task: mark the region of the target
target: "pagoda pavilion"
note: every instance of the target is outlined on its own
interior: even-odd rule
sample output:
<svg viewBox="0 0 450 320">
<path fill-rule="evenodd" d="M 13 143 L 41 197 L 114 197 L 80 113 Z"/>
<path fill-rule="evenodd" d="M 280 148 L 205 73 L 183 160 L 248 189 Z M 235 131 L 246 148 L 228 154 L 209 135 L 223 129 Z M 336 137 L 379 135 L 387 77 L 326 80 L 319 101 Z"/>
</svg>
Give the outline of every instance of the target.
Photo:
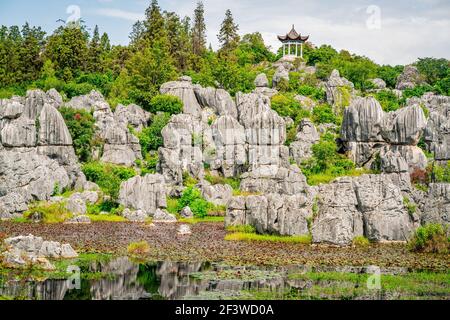
<svg viewBox="0 0 450 320">
<path fill-rule="evenodd" d="M 293 24 L 291 31 L 284 36 L 278 36 L 278 39 L 282 42 L 283 46 L 283 57 L 288 56 L 292 56 L 296 57 L 299 56 L 299 51 L 298 47 L 300 46 L 300 57 L 304 58 L 303 57 L 303 43 L 305 43 L 309 38 L 309 36 L 301 36 L 295 29 L 294 25 Z"/>
</svg>

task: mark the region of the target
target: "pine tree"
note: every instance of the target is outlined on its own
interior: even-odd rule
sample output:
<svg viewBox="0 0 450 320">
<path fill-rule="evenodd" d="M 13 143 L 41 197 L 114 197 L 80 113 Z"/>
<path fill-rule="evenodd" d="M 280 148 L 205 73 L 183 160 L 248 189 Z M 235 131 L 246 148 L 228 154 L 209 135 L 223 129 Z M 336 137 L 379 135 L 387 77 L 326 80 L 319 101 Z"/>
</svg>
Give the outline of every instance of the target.
<svg viewBox="0 0 450 320">
<path fill-rule="evenodd" d="M 204 5 L 201 1 L 197 3 L 197 6 L 194 12 L 194 22 L 192 32 L 192 39 L 193 53 L 196 55 L 201 55 L 206 49 L 206 26 L 204 16 Z"/>
<path fill-rule="evenodd" d="M 238 25 L 234 23 L 234 20 L 232 15 L 231 10 L 228 9 L 225 14 L 225 18 L 221 25 L 221 28 L 218 37 L 220 44 L 221 42 L 221 47 L 220 51 L 227 54 L 228 53 L 236 48 L 238 44 L 240 39 L 238 33 L 237 33 L 239 29 Z"/>
<path fill-rule="evenodd" d="M 144 33 L 144 38 L 149 46 L 152 46 L 157 40 L 165 45 L 167 44 L 167 33 L 165 27 L 165 22 L 159 6 L 157 0 L 152 0 L 150 7 L 146 9 L 145 16 L 146 14 L 146 19 L 144 23 L 146 29 Z"/>
<path fill-rule="evenodd" d="M 142 21 L 137 21 L 137 22 L 133 24 L 132 31 L 129 36 L 130 41 L 130 45 L 133 46 L 137 45 L 142 39 L 144 35 L 146 30 L 145 23 Z"/>
<path fill-rule="evenodd" d="M 89 47 L 89 61 L 88 70 L 91 72 L 101 72 L 102 67 L 101 63 L 102 53 L 102 49 L 100 41 L 99 29 L 97 25 L 96 24 L 94 31 L 93 36 L 90 42 Z"/>
<path fill-rule="evenodd" d="M 109 37 L 107 33 L 103 33 L 100 41 L 102 50 L 105 53 L 109 53 L 111 50 L 111 46 Z"/>
</svg>

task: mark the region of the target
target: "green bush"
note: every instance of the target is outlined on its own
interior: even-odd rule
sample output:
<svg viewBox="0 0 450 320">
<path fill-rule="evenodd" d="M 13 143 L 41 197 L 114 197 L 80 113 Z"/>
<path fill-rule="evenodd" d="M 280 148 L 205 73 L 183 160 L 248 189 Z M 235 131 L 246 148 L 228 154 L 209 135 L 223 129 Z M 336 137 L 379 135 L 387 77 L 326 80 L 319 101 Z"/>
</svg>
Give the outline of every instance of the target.
<svg viewBox="0 0 450 320">
<path fill-rule="evenodd" d="M 436 182 L 446 183 L 450 183 L 450 161 L 448 161 L 446 166 L 440 165 L 435 164 L 433 168 L 434 178 Z"/>
<path fill-rule="evenodd" d="M 153 119 L 151 123 L 148 127 L 143 129 L 138 135 L 139 140 L 141 145 L 142 151 L 144 157 L 150 151 L 155 151 L 163 145 L 163 140 L 162 136 L 161 131 L 167 124 L 170 120 L 170 115 L 167 113 L 159 113 L 153 117 Z"/>
<path fill-rule="evenodd" d="M 104 193 L 110 196 L 113 201 L 117 199 L 119 194 L 121 182 L 129 179 L 136 175 L 136 171 L 132 168 L 120 166 L 109 164 L 105 164 L 97 162 L 89 162 L 82 165 L 82 170 L 88 180 L 94 182 L 99 185 L 99 186 Z"/>
<path fill-rule="evenodd" d="M 177 212 L 181 211 L 184 207 L 189 206 L 195 216 L 199 218 L 203 218 L 207 215 L 210 205 L 202 196 L 200 190 L 192 186 L 185 189 L 181 197 L 178 201 L 178 205 Z"/>
<path fill-rule="evenodd" d="M 375 95 L 376 100 L 379 101 L 380 104 L 385 112 L 395 111 L 400 108 L 400 101 L 397 97 L 392 91 L 388 90 L 384 90 L 377 92 Z"/>
<path fill-rule="evenodd" d="M 354 246 L 359 247 L 368 247 L 370 244 L 369 240 L 363 236 L 356 236 L 353 240 L 352 242 Z"/>
<path fill-rule="evenodd" d="M 450 246 L 449 238 L 447 236 L 447 228 L 439 224 L 427 224 L 420 227 L 416 230 L 414 235 L 409 242 L 409 246 L 410 250 L 415 251 L 421 252 L 440 253 L 448 253 Z"/>
<path fill-rule="evenodd" d="M 85 162 L 90 161 L 91 158 L 92 148 L 94 144 L 94 138 L 93 140 L 95 129 L 95 121 L 92 115 L 88 112 L 82 109 L 78 110 L 70 108 L 64 107 L 59 109 L 60 112 L 64 119 L 72 138 L 75 152 L 81 162 Z"/>
<path fill-rule="evenodd" d="M 337 124 L 338 122 L 336 115 L 335 115 L 331 106 L 327 104 L 323 104 L 316 106 L 313 110 L 313 112 L 312 119 L 314 123 L 319 124 L 330 123 Z"/>
<path fill-rule="evenodd" d="M 89 94 L 92 90 L 96 89 L 97 88 L 93 85 L 88 83 L 80 83 L 70 82 L 66 84 L 63 87 L 62 91 L 66 94 L 69 99 L 74 97 L 77 96 Z"/>
<path fill-rule="evenodd" d="M 178 97 L 170 95 L 157 95 L 151 99 L 149 111 L 155 114 L 159 112 L 162 112 L 167 113 L 171 115 L 174 114 L 178 114 L 182 112 L 183 110 L 183 103 Z"/>
<path fill-rule="evenodd" d="M 310 112 L 300 107 L 300 103 L 296 100 L 294 98 L 292 94 L 277 94 L 271 98 L 271 106 L 273 110 L 277 112 L 280 116 L 285 117 L 289 117 L 297 123 L 302 119 L 310 116 Z"/>
<path fill-rule="evenodd" d="M 39 215 L 44 223 L 60 223 L 65 221 L 71 218 L 72 214 L 65 207 L 65 203 L 62 202 L 58 203 L 53 203 L 39 202 L 29 206 L 29 208 L 24 214 L 24 218 L 31 219 L 35 214 Z"/>
<path fill-rule="evenodd" d="M 306 96 L 314 100 L 324 100 L 326 96 L 325 92 L 323 89 L 307 85 L 302 85 L 298 88 L 297 88 L 296 92 L 301 95 Z"/>
</svg>

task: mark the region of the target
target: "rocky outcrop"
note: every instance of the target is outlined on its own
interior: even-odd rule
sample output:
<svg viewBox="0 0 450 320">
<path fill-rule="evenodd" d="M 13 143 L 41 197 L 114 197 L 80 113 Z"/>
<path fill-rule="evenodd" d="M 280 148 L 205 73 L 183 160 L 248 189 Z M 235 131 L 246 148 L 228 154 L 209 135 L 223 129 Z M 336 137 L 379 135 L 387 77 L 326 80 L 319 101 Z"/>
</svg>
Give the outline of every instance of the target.
<svg viewBox="0 0 450 320">
<path fill-rule="evenodd" d="M 153 217 L 153 222 L 166 223 L 173 223 L 177 221 L 175 215 L 169 213 L 165 210 L 159 209 L 157 209 Z"/>
<path fill-rule="evenodd" d="M 350 105 L 354 92 L 354 85 L 344 77 L 340 77 L 339 70 L 333 70 L 328 80 L 325 84 L 325 86 L 327 101 L 333 107 L 333 111 L 337 114 L 342 114 L 342 109 Z"/>
<path fill-rule="evenodd" d="M 420 104 L 429 110 L 429 116 L 427 125 L 424 131 L 424 140 L 427 146 L 428 151 L 433 153 L 436 160 L 441 161 L 445 161 L 450 160 L 450 97 L 436 95 L 432 94 L 426 94 L 419 99 L 412 99 L 408 100 L 408 104 Z"/>
<path fill-rule="evenodd" d="M 257 87 L 269 87 L 269 82 L 265 73 L 258 74 L 254 82 L 256 88 Z"/>
<path fill-rule="evenodd" d="M 116 108 L 114 114 L 115 119 L 122 127 L 126 127 L 131 126 L 136 132 L 140 132 L 144 128 L 146 127 L 150 119 L 151 114 L 140 107 L 140 106 L 133 104 L 126 106 L 119 104 Z"/>
<path fill-rule="evenodd" d="M 396 89 L 400 90 L 411 89 L 417 86 L 425 83 L 417 68 L 415 66 L 409 65 L 405 67 L 403 71 L 399 76 L 397 80 Z"/>
<path fill-rule="evenodd" d="M 234 118 L 237 118 L 237 111 L 236 106 L 234 101 L 228 92 L 223 89 L 217 89 L 209 87 L 207 88 L 203 88 L 197 84 L 194 88 L 195 95 L 200 105 L 204 108 L 211 108 L 218 116 L 228 115 Z"/>
<path fill-rule="evenodd" d="M 160 89 L 161 94 L 167 94 L 175 96 L 179 98 L 183 103 L 183 113 L 190 115 L 196 118 L 201 118 L 201 107 L 197 100 L 191 78 L 186 76 L 182 76 L 178 81 L 174 81 L 163 84 Z"/>
<path fill-rule="evenodd" d="M 136 176 L 122 183 L 120 189 L 118 201 L 121 204 L 125 207 L 137 210 L 141 210 L 148 216 L 153 216 L 158 209 L 167 207 L 166 198 L 166 186 L 164 181 L 164 177 L 158 174 L 151 175 L 150 173 L 144 176 Z"/>
<path fill-rule="evenodd" d="M 143 211 L 142 210 L 138 210 L 134 211 L 129 209 L 130 208 L 125 208 L 122 214 L 123 217 L 132 222 L 137 222 L 141 223 L 146 221 L 148 219 L 148 215 Z"/>
<path fill-rule="evenodd" d="M 412 171 L 416 168 L 424 169 L 427 164 L 427 158 L 421 149 L 417 147 L 419 141 L 426 124 L 426 119 L 422 109 L 419 105 L 414 105 L 403 108 L 393 112 L 385 113 L 382 109 L 380 104 L 372 97 L 365 98 L 356 98 L 349 107 L 345 109 L 340 139 L 347 155 L 359 166 L 370 167 L 374 165 L 375 158 L 379 155 L 385 154 L 389 151 L 404 158 L 410 169 Z"/>
<path fill-rule="evenodd" d="M 449 225 L 450 221 L 450 183 L 430 183 L 428 193 L 426 194 L 424 204 L 423 213 L 421 217 L 421 221 L 423 224 L 428 223 L 439 223 L 445 225 Z"/>
<path fill-rule="evenodd" d="M 227 214 L 225 222 L 226 226 L 241 225 L 253 225 L 259 233 L 274 233 L 284 235 L 304 235 L 308 234 L 308 224 L 307 222 L 308 212 L 305 208 L 307 204 L 306 198 L 301 195 L 293 195 L 292 196 L 273 194 L 259 195 L 233 197 L 228 204 Z"/>
<path fill-rule="evenodd" d="M 55 268 L 48 259 L 65 259 L 76 258 L 78 255 L 69 244 L 62 244 L 58 242 L 50 241 L 45 241 L 40 237 L 36 237 L 31 234 L 27 236 L 21 236 L 5 239 L 4 244 L 6 248 L 6 251 L 2 253 L 3 259 L 3 263 L 6 267 L 13 268 L 28 268 L 31 266 L 37 266 L 45 270 L 54 270 Z"/>
<path fill-rule="evenodd" d="M 201 193 L 205 200 L 218 206 L 222 206 L 226 205 L 231 198 L 233 194 L 233 190 L 231 186 L 226 184 L 211 184 L 204 180 L 198 186 Z"/>
<path fill-rule="evenodd" d="M 312 235 L 314 243 L 327 243 L 339 245 L 349 245 L 355 236 L 364 236 L 373 241 L 407 241 L 417 225 L 417 217 L 410 216 L 404 203 L 402 191 L 397 182 L 398 174 L 382 175 L 365 175 L 353 178 L 346 177 L 337 179 L 333 183 L 320 186 L 317 195 L 318 213 L 312 224 Z"/>
<path fill-rule="evenodd" d="M 289 82 L 289 75 L 290 69 L 285 66 L 285 64 L 280 64 L 277 68 L 274 75 L 273 74 L 272 84 L 273 88 L 277 88 L 278 86 L 283 80 Z"/>
<path fill-rule="evenodd" d="M 377 78 L 369 80 L 373 85 L 376 90 L 381 90 L 386 89 L 386 83 L 383 79 Z"/>
<path fill-rule="evenodd" d="M 312 151 L 311 147 L 319 141 L 320 137 L 313 123 L 308 119 L 303 119 L 300 123 L 298 127 L 295 141 L 291 143 L 289 147 L 290 155 L 295 161 L 299 166 L 303 160 L 308 158 L 312 156 Z"/>
</svg>

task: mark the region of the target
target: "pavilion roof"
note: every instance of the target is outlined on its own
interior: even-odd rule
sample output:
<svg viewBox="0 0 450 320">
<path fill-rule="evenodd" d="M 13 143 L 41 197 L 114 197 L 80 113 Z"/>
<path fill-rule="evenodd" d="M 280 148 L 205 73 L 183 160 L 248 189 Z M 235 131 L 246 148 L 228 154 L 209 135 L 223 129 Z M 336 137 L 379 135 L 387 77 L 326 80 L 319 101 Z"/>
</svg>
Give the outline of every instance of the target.
<svg viewBox="0 0 450 320">
<path fill-rule="evenodd" d="M 302 36 L 295 30 L 295 26 L 293 24 L 291 31 L 284 36 L 278 36 L 278 39 L 283 42 L 286 41 L 307 41 L 309 38 L 309 36 Z"/>
</svg>

